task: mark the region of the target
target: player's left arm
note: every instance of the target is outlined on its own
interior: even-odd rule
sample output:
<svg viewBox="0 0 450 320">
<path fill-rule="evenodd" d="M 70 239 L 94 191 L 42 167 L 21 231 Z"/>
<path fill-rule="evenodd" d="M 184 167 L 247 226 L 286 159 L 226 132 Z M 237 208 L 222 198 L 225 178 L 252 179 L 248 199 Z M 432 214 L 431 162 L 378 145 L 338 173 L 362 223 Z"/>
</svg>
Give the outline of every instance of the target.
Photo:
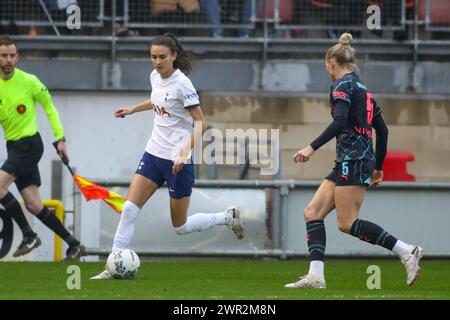
<svg viewBox="0 0 450 320">
<path fill-rule="evenodd" d="M 190 139 L 177 156 L 174 162 L 174 167 L 173 165 L 172 171 L 174 175 L 179 172 L 187 161 L 187 158 L 190 152 L 194 147 L 195 143 L 201 139 L 204 131 L 206 130 L 206 121 L 201 108 L 199 98 L 195 88 L 189 78 L 183 78 L 178 84 L 178 88 L 177 92 L 178 98 L 182 105 L 184 109 L 188 111 L 194 121 L 194 129 Z"/>
<path fill-rule="evenodd" d="M 181 151 L 177 158 L 174 162 L 173 171 L 174 176 L 182 169 L 183 165 L 187 162 L 187 158 L 190 152 L 198 141 L 201 141 L 203 134 L 207 128 L 207 123 L 203 113 L 200 105 L 192 107 L 187 109 L 189 112 L 194 122 L 194 127 L 193 131 L 191 135 L 191 139 Z"/>
<path fill-rule="evenodd" d="M 207 123 L 200 105 L 195 107 L 189 108 L 188 110 L 194 122 L 194 129 L 191 135 L 191 139 L 189 144 L 185 147 L 183 152 L 187 155 L 194 147 L 197 142 L 201 140 L 204 132 L 206 131 L 207 127 Z"/>
<path fill-rule="evenodd" d="M 389 131 L 380 111 L 376 113 L 372 121 L 372 126 L 376 132 L 376 152 L 375 150 L 376 158 L 376 166 L 371 178 L 371 185 L 376 186 L 382 181 L 383 177 L 383 170 L 382 172 L 383 163 L 387 153 L 388 133 Z"/>
<path fill-rule="evenodd" d="M 65 137 L 64 132 L 58 111 L 53 103 L 52 98 L 50 93 L 44 84 L 42 84 L 36 76 L 34 82 L 32 93 L 34 100 L 40 103 L 44 110 L 51 125 L 55 138 L 57 142 L 57 151 L 60 156 L 68 161 L 69 159 L 67 149 L 65 143 Z"/>
</svg>

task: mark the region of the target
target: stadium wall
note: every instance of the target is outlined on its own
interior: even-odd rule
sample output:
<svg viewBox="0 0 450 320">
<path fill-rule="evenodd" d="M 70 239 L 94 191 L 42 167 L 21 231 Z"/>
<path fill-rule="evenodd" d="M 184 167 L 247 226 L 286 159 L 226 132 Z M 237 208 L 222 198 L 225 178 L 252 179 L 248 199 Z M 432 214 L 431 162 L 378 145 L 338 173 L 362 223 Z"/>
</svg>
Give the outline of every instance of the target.
<svg viewBox="0 0 450 320">
<path fill-rule="evenodd" d="M 53 95 L 64 125 L 71 162 L 81 176 L 103 180 L 108 179 L 129 181 L 143 152 L 147 139 L 151 135 L 153 115 L 150 111 L 125 119 L 114 119 L 113 112 L 117 107 L 135 104 L 148 98 L 148 92 L 78 92 L 54 91 Z M 329 120 L 326 97 L 299 98 L 295 96 L 273 97 L 266 96 L 209 94 L 204 93 L 202 100 L 209 123 L 217 128 L 280 128 L 282 152 L 282 177 L 305 180 L 319 180 L 327 173 L 333 160 L 333 145 L 329 142 L 310 164 L 295 167 L 290 160 L 293 150 L 311 139 L 321 131 Z M 379 102 L 384 108 L 391 131 L 390 147 L 413 151 L 417 161 L 409 167 L 410 172 L 425 181 L 435 180 L 450 181 L 449 106 L 446 100 L 419 100 L 383 98 Z M 405 229 L 402 218 L 418 222 L 425 212 L 432 213 L 447 231 L 450 226 L 447 193 L 416 193 L 411 200 L 411 194 L 398 192 L 385 196 L 382 192 L 369 201 L 365 213 L 381 223 L 388 220 L 393 231 Z M 38 108 L 38 122 L 46 147 L 40 166 L 43 184 L 42 195 L 44 199 L 50 198 L 52 183 L 51 179 L 52 161 L 58 160 L 51 143 L 54 139 L 50 126 L 42 109 Z M 83 241 L 94 247 L 99 244 L 101 203 L 82 200 L 83 221 L 81 233 Z M 44 244 L 31 259 L 53 259 L 53 237 L 36 219 L 32 219 L 39 234 L 44 234 Z M 288 211 L 292 221 L 287 226 L 301 225 L 301 211 L 312 190 L 294 197 Z M 68 212 L 74 209 L 72 178 L 66 172 L 63 176 L 63 201 Z M 299 251 L 302 246 L 296 230 L 291 230 L 288 240 L 288 248 Z M 441 243 L 448 243 L 448 234 L 443 234 L 435 239 Z M 71 227 L 73 219 L 72 213 L 66 213 L 66 224 Z M 0 160 L 6 159 L 6 149 L 2 150 Z M 382 196 L 385 209 L 377 207 Z M 427 207 L 427 201 L 441 208 Z M 411 237 L 420 231 L 412 228 Z M 159 214 L 167 214 L 162 206 Z M 126 188 L 120 192 L 126 196 Z M 116 214 L 107 209 L 110 216 Z M 426 224 L 420 223 L 425 231 Z M 169 225 L 166 232 L 171 232 Z"/>
<path fill-rule="evenodd" d="M 308 144 L 318 136 L 331 121 L 328 105 L 328 97 L 320 96 L 310 97 L 274 95 L 212 93 L 204 93 L 202 97 L 202 102 L 209 125 L 222 130 L 233 128 L 271 128 L 280 130 L 281 168 L 281 177 L 285 179 L 298 179 L 317 180 L 327 175 L 332 165 L 335 154 L 335 142 L 331 141 L 324 146 L 314 156 L 314 161 L 298 165 L 291 160 L 294 153 L 301 147 Z M 384 116 L 390 131 L 388 145 L 388 151 L 400 151 L 411 152 L 415 158 L 415 162 L 409 162 L 407 166 L 409 173 L 414 175 L 418 181 L 450 181 L 450 102 L 445 99 L 425 99 L 385 96 L 381 95 L 377 100 L 378 104 L 382 107 Z M 225 178 L 237 178 L 236 172 L 232 172 Z M 207 167 L 201 173 L 201 177 L 207 177 Z M 257 178 L 254 171 L 252 178 Z"/>
<path fill-rule="evenodd" d="M 317 94 L 326 93 L 329 89 L 330 83 L 325 72 L 323 60 L 269 60 L 265 62 L 249 60 L 219 60 L 201 60 L 197 65 L 191 77 L 198 91 L 211 92 L 254 92 L 259 94 L 270 93 L 283 93 L 292 95 Z M 19 66 L 32 73 L 36 74 L 47 84 L 50 89 L 67 90 L 110 91 L 145 91 L 149 89 L 149 75 L 152 68 L 149 60 L 118 60 L 112 68 L 109 62 L 103 60 L 72 58 L 74 59 L 44 59 L 36 57 L 22 60 Z M 412 78 L 413 64 L 409 62 L 398 61 L 394 62 L 374 61 L 361 59 L 357 61 L 361 71 L 361 78 L 374 94 L 407 95 L 419 98 L 423 96 L 436 96 L 448 98 L 450 94 L 450 63 L 428 62 L 418 62 Z"/>
</svg>

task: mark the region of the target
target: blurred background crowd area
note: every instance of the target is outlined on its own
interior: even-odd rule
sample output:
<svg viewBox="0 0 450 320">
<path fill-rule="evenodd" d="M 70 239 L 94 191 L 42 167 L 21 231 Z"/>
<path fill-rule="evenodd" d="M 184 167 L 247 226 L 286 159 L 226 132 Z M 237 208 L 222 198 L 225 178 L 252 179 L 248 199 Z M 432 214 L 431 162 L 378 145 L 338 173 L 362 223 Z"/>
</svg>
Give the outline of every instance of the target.
<svg viewBox="0 0 450 320">
<path fill-rule="evenodd" d="M 342 31 L 350 31 L 357 38 L 380 39 L 402 41 L 414 38 L 414 27 L 418 28 L 422 39 L 436 40 L 450 39 L 450 1 L 446 0 L 1 0 L 0 5 L 0 34 L 6 33 L 12 35 L 43 35 L 106 36 L 114 35 L 126 37 L 151 36 L 168 31 L 185 37 L 244 38 L 256 38 L 260 37 L 282 39 L 309 38 L 337 38 Z M 69 30 L 66 23 L 74 13 L 72 5 L 79 6 L 81 28 Z M 380 28 L 372 29 L 368 28 L 367 22 L 375 12 L 369 8 L 375 5 L 380 9 Z"/>
</svg>

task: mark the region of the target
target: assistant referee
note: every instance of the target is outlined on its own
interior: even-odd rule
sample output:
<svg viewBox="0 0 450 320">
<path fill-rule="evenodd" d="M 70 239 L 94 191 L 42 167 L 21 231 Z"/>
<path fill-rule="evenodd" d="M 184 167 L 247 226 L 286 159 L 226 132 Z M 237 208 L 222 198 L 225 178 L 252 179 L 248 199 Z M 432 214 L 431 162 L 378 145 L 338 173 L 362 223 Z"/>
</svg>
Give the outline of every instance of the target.
<svg viewBox="0 0 450 320">
<path fill-rule="evenodd" d="M 0 202 L 9 216 L 18 224 L 23 234 L 23 240 L 12 256 L 17 257 L 28 253 L 41 244 L 41 240 L 29 224 L 17 200 L 9 191 L 10 183 L 15 183 L 24 200 L 26 208 L 49 228 L 64 240 L 69 246 L 66 252 L 66 259 L 71 260 L 77 259 L 85 253 L 85 248 L 77 239 L 73 237 L 58 219 L 53 212 L 43 205 L 39 191 L 41 180 L 38 165 L 43 153 L 43 143 L 38 130 L 36 119 L 36 101 L 42 106 L 52 127 L 57 143 L 58 155 L 69 160 L 65 144 L 64 132 L 58 112 L 53 103 L 49 91 L 36 76 L 25 72 L 16 67 L 19 57 L 16 43 L 6 36 L 1 36 L 0 43 L 0 123 L 3 128 L 6 141 L 7 157 L 0 170 Z"/>
</svg>

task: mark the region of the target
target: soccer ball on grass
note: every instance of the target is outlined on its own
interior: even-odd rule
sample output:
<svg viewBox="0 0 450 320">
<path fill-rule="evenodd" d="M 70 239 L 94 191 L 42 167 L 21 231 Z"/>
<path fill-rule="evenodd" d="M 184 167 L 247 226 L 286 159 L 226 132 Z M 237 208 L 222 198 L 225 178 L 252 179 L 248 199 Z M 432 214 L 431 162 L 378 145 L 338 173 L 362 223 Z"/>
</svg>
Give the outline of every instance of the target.
<svg viewBox="0 0 450 320">
<path fill-rule="evenodd" d="M 137 274 L 139 270 L 140 264 L 140 260 L 137 254 L 133 250 L 127 249 L 114 249 L 107 258 L 106 267 L 113 277 L 117 279 L 130 279 L 134 278 Z"/>
</svg>

